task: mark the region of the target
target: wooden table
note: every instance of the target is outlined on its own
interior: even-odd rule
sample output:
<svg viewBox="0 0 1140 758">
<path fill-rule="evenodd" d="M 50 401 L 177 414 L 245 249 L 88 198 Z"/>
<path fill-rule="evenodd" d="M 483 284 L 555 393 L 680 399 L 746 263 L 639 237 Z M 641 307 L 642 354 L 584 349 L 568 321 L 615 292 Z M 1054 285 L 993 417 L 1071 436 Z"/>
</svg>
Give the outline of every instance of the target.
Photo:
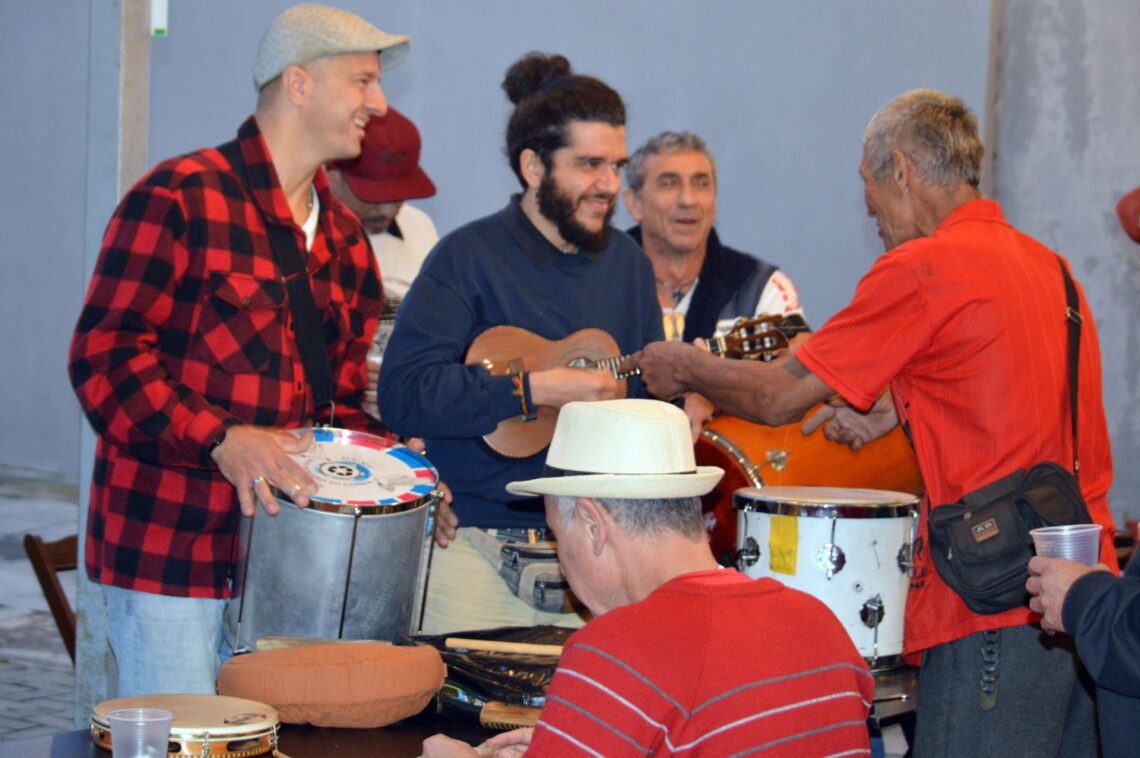
<svg viewBox="0 0 1140 758">
<path fill-rule="evenodd" d="M 334 755 L 340 758 L 412 757 L 420 755 L 422 741 L 429 736 L 441 732 L 476 745 L 495 733 L 470 722 L 452 720 L 431 714 L 422 714 L 392 725 L 377 729 L 337 729 L 282 724 L 279 750 L 290 758 L 323 758 Z M 94 745 L 88 730 L 78 730 L 36 739 L 0 742 L 0 758 L 110 758 L 110 753 Z"/>
</svg>

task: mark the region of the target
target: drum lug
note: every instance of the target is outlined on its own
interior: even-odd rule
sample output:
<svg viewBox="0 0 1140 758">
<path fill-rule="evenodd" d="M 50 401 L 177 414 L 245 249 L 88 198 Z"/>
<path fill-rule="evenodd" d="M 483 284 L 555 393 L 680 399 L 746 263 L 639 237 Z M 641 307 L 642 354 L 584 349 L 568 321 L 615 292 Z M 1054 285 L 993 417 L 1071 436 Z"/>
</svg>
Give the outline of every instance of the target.
<svg viewBox="0 0 1140 758">
<path fill-rule="evenodd" d="M 877 594 L 865 602 L 860 611 L 860 617 L 865 626 L 873 629 L 878 627 L 884 616 L 884 608 L 881 596 Z"/>
<path fill-rule="evenodd" d="M 815 557 L 816 564 L 820 570 L 824 572 L 829 580 L 836 574 L 843 570 L 846 564 L 846 557 L 844 551 L 838 546 L 832 543 L 828 543 L 820 547 Z"/>
<path fill-rule="evenodd" d="M 738 570 L 742 571 L 746 568 L 755 564 L 760 559 L 760 552 L 759 545 L 753 537 L 750 536 L 746 538 L 744 547 L 736 551 L 735 560 Z"/>
<path fill-rule="evenodd" d="M 788 449 L 774 448 L 766 451 L 765 458 L 765 465 L 770 465 L 775 471 L 780 472 L 785 470 L 789 462 L 790 452 Z"/>
<path fill-rule="evenodd" d="M 897 555 L 897 564 L 901 572 L 905 574 L 910 575 L 913 568 L 912 545 L 910 542 L 904 542 L 900 548 Z"/>
</svg>

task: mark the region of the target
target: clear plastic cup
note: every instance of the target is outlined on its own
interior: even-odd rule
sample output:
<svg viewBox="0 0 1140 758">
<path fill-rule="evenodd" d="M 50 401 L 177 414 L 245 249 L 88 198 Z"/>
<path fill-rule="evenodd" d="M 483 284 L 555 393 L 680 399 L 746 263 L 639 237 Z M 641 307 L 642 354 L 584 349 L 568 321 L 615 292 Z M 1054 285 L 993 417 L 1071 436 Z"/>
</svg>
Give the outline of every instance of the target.
<svg viewBox="0 0 1140 758">
<path fill-rule="evenodd" d="M 174 716 L 172 712 L 166 710 L 146 708 L 127 708 L 108 712 L 113 758 L 161 758 L 167 755 L 171 728 Z"/>
<path fill-rule="evenodd" d="M 1029 530 L 1034 542 L 1036 554 L 1040 556 L 1061 558 L 1092 566 L 1097 564 L 1099 557 L 1100 539 L 1102 528 L 1099 524 L 1080 524 L 1045 527 Z"/>
</svg>

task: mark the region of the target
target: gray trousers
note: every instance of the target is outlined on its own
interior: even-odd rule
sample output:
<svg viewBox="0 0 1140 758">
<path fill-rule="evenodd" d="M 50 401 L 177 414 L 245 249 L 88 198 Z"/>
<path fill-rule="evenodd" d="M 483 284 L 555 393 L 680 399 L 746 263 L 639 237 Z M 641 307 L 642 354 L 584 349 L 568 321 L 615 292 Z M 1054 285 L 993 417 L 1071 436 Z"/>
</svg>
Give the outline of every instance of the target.
<svg viewBox="0 0 1140 758">
<path fill-rule="evenodd" d="M 920 672 L 914 755 L 918 758 L 938 756 L 1018 756 L 1097 757 L 1098 749 L 1093 686 L 1078 662 L 1071 639 L 1064 635 L 1048 636 L 1035 626 L 1022 626 L 982 632 L 927 650 Z"/>
</svg>

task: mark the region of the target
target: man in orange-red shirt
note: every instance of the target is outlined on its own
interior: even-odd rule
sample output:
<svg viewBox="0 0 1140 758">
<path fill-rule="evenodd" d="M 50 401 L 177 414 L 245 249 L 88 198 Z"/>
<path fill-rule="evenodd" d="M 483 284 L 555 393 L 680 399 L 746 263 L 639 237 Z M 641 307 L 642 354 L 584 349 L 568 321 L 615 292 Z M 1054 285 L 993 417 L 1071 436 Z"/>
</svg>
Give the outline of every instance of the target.
<svg viewBox="0 0 1140 758">
<path fill-rule="evenodd" d="M 636 357 L 651 392 L 665 398 L 692 388 L 726 411 L 776 425 L 800 418 L 809 407 L 836 394 L 857 410 L 828 408 L 828 436 L 857 446 L 903 423 L 908 427 L 927 488 L 915 551 L 915 568 L 906 609 L 906 653 L 923 658 L 915 753 L 922 755 L 997 754 L 1096 755 L 1096 734 L 1091 695 L 1078 679 L 1071 649 L 1041 635 L 1037 615 L 1022 607 L 987 616 L 974 613 L 938 576 L 927 549 L 926 522 L 931 508 L 952 501 L 1016 470 L 1049 460 L 1070 468 L 1074 456 L 1068 397 L 1066 303 L 1060 264 L 1057 255 L 1007 224 L 997 203 L 983 198 L 977 188 L 983 151 L 974 117 L 959 99 L 932 90 L 915 90 L 892 100 L 873 117 L 864 135 L 861 168 L 867 206 L 887 250 L 858 285 L 853 302 L 807 339 L 794 355 L 772 364 L 721 361 L 689 345 L 655 343 Z M 1094 323 L 1082 293 L 1079 306 L 1083 317 L 1079 375 L 1079 433 L 1080 485 L 1093 519 L 1105 527 L 1101 553 L 1112 562 L 1112 524 L 1106 498 L 1113 470 L 1102 401 L 1099 351 Z"/>
</svg>

